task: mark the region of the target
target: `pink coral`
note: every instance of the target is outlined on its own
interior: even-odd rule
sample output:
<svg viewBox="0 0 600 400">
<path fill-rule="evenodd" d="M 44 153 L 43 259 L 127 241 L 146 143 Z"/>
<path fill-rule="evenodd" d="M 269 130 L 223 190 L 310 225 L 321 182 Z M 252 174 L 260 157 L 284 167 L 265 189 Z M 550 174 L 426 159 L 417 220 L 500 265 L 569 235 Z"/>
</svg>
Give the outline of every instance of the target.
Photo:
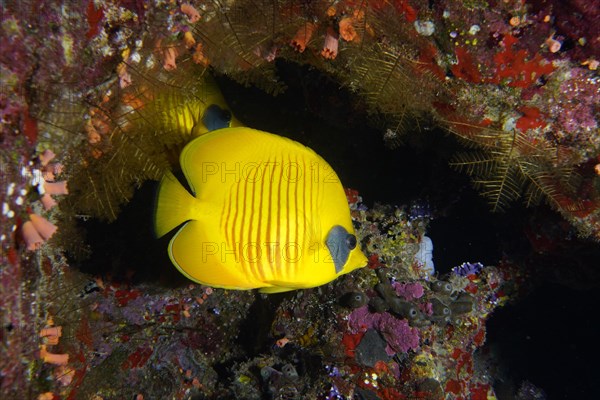
<svg viewBox="0 0 600 400">
<path fill-rule="evenodd" d="M 45 193 L 47 193 L 53 195 L 64 195 L 68 194 L 68 190 L 67 183 L 66 181 L 59 181 L 57 182 L 44 182 L 43 185 Z"/>
<path fill-rule="evenodd" d="M 338 53 L 339 41 L 338 35 L 330 26 L 327 30 L 324 43 L 323 48 L 321 52 L 321 56 L 327 59 L 335 59 Z"/>
<path fill-rule="evenodd" d="M 177 68 L 176 59 L 178 57 L 179 53 L 178 49 L 174 47 L 168 47 L 163 50 L 163 68 L 168 71 L 171 71 L 176 69 Z"/>
<path fill-rule="evenodd" d="M 348 324 L 351 332 L 354 334 L 365 331 L 374 326 L 375 320 L 380 319 L 380 314 L 370 312 L 368 306 L 365 305 L 354 310 L 348 317 Z"/>
<path fill-rule="evenodd" d="M 408 321 L 403 319 L 399 319 L 387 313 L 384 313 L 374 326 L 382 335 L 387 342 L 386 353 L 391 356 L 399 352 L 407 352 L 411 349 L 417 349 L 419 346 L 419 333 L 417 329 L 409 326 Z"/>
<path fill-rule="evenodd" d="M 433 313 L 433 306 L 431 302 L 430 302 L 423 304 L 419 304 L 419 309 L 425 314 L 429 316 L 431 316 Z"/>
<path fill-rule="evenodd" d="M 31 221 L 28 221 L 23 224 L 21 231 L 27 250 L 33 251 L 39 249 L 44 242 L 44 240 L 35 228 Z"/>
<path fill-rule="evenodd" d="M 183 3 L 180 8 L 183 13 L 188 17 L 190 23 L 195 23 L 199 21 L 201 17 L 200 13 L 198 11 L 195 7 L 188 3 Z"/>
<path fill-rule="evenodd" d="M 57 227 L 49 221 L 43 217 L 39 215 L 32 213 L 30 215 L 30 219 L 35 229 L 44 240 L 49 240 L 56 231 Z"/>
<path fill-rule="evenodd" d="M 48 326 L 48 327 L 42 329 L 40 333 L 40 337 L 44 338 L 44 343 L 48 345 L 56 345 L 59 343 L 59 339 L 62 335 L 62 327 L 60 326 L 52 327 Z"/>
<path fill-rule="evenodd" d="M 409 301 L 412 300 L 417 299 L 423 296 L 424 292 L 423 286 L 419 282 L 408 283 L 404 283 L 396 282 L 392 284 L 392 285 L 395 290 L 397 295 L 402 297 Z"/>
<path fill-rule="evenodd" d="M 46 193 L 42 196 L 41 201 L 45 210 L 48 210 L 57 205 L 57 202 L 53 199 L 51 195 L 47 193 Z"/>
<path fill-rule="evenodd" d="M 44 362 L 55 365 L 67 365 L 69 358 L 69 354 L 59 354 L 51 353 L 46 350 L 46 345 L 41 345 L 40 354 L 40 358 L 42 358 Z"/>
<path fill-rule="evenodd" d="M 48 163 L 48 164 L 42 167 L 42 172 L 43 178 L 47 181 L 54 181 L 57 174 L 58 174 L 62 173 L 63 169 L 64 168 L 62 164 L 58 163 Z"/>
<path fill-rule="evenodd" d="M 408 321 L 404 319 L 399 319 L 388 313 L 370 313 L 367 305 L 354 310 L 348 317 L 348 323 L 350 332 L 354 334 L 365 332 L 372 327 L 381 333 L 387 343 L 386 352 L 390 355 L 400 352 L 406 352 L 412 349 L 418 349 L 420 340 L 418 328 L 410 327 Z"/>
<path fill-rule="evenodd" d="M 56 154 L 50 150 L 48 149 L 43 152 L 43 153 L 39 155 L 40 163 L 41 161 L 42 166 L 46 166 L 51 160 L 55 158 Z"/>
<path fill-rule="evenodd" d="M 62 327 L 60 326 L 51 326 L 53 327 L 49 327 L 43 328 L 40 332 L 40 337 L 55 336 L 61 337 L 62 335 Z"/>
</svg>

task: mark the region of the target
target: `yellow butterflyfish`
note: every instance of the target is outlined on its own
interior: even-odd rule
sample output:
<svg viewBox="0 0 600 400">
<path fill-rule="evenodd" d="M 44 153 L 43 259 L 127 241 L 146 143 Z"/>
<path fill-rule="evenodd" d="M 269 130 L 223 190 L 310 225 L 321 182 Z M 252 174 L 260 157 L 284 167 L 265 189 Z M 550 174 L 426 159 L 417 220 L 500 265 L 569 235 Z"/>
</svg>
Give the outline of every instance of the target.
<svg viewBox="0 0 600 400">
<path fill-rule="evenodd" d="M 180 164 L 191 194 L 172 173 L 165 174 L 160 184 L 155 215 L 155 228 L 158 238 L 184 223 L 170 241 L 168 248 L 170 259 L 183 275 L 198 283 L 226 289 L 258 289 L 262 292 L 273 293 L 318 286 L 368 264 L 357 242 L 345 193 L 337 175 L 326 161 L 309 148 L 288 138 L 241 126 L 232 127 L 233 116 L 219 104 L 207 107 L 204 111 L 201 130 L 205 132 L 186 145 L 180 156 Z"/>
</svg>

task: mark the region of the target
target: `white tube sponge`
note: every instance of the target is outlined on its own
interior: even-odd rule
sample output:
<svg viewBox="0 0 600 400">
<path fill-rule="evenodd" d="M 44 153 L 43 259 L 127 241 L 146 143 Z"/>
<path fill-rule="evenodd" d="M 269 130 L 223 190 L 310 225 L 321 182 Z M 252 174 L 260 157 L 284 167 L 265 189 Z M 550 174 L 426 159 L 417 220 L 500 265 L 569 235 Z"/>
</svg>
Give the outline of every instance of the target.
<svg viewBox="0 0 600 400">
<path fill-rule="evenodd" d="M 423 234 L 419 243 L 419 249 L 415 255 L 415 259 L 418 263 L 422 265 L 422 270 L 426 272 L 430 277 L 435 273 L 435 269 L 433 259 L 433 244 L 431 239 Z"/>
</svg>

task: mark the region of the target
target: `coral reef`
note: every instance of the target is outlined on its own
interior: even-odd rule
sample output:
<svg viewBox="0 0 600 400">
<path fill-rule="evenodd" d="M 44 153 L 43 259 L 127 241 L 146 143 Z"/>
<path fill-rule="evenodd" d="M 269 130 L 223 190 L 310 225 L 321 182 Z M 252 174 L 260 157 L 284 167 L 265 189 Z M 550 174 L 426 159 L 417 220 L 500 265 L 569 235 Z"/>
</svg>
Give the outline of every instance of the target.
<svg viewBox="0 0 600 400">
<path fill-rule="evenodd" d="M 478 365 L 476 351 L 486 341 L 485 321 L 495 309 L 520 291 L 525 278 L 521 269 L 505 260 L 494 267 L 468 263 L 456 267 L 447 277 L 436 276 L 414 259 L 428 223 L 428 211 L 422 207 L 363 206 L 357 192 L 347 191 L 361 246 L 369 255 L 369 267 L 322 287 L 266 300 L 251 292 L 231 292 L 192 285 L 174 288 L 113 277 L 84 275 L 71 267 L 64 254 L 86 254 L 88 250 L 76 221 L 92 218 L 115 220 L 134 192 L 146 180 L 156 179 L 175 163 L 180 149 L 197 131 L 198 110 L 206 93 L 215 89 L 206 82 L 207 73 L 222 74 L 275 95 L 286 89 L 277 75 L 277 60 L 288 60 L 323 71 L 364 101 L 384 140 L 392 148 L 412 126 L 441 126 L 469 148 L 454 156 L 453 165 L 470 176 L 494 210 L 503 210 L 520 197 L 530 206 L 545 201 L 583 235 L 600 240 L 600 178 L 598 1 L 424 1 L 420 0 L 305 2 L 283 0 L 263 3 L 241 0 L 225 2 L 91 1 L 3 1 L 0 61 L 0 217 L 2 338 L 0 363 L 2 395 L 17 398 L 295 398 L 300 393 L 311 398 L 472 398 L 494 398 L 493 381 Z M 530 238 L 541 249 L 548 249 L 550 233 L 531 229 Z M 521 392 L 542 397 L 541 390 L 524 383 Z M 253 340 L 243 336 L 260 325 Z M 266 308 L 272 315 L 258 317 Z"/>
<path fill-rule="evenodd" d="M 357 3 L 348 1 L 300 5 L 282 0 L 262 7 L 240 0 L 225 8 L 207 2 L 139 4 L 111 1 L 61 8 L 50 2 L 42 8 L 45 24 L 29 20 L 26 3 L 8 7 L 3 17 L 3 35 L 9 38 L 3 50 L 4 119 L 33 141 L 43 132 L 38 148 L 59 142 L 70 153 L 68 169 L 74 189 L 69 206 L 79 213 L 113 219 L 141 181 L 159 177 L 170 162 L 163 152 L 166 146 L 174 152 L 188 139 L 194 120 L 194 102 L 202 99 L 202 75 L 207 68 L 276 94 L 285 88 L 285 83 L 278 81 L 275 60 L 282 59 L 308 64 L 326 72 L 366 101 L 390 144 L 415 120 L 444 127 L 474 150 L 455 155 L 454 165 L 471 176 L 495 210 L 502 210 L 519 197 L 532 206 L 544 199 L 580 230 L 583 235 L 597 237 L 599 200 L 597 166 L 599 153 L 597 113 L 597 49 L 593 28 L 571 28 L 562 7 L 517 1 L 494 2 L 492 11 L 483 3 L 406 1 Z M 579 6 L 592 27 L 597 15 L 587 6 Z M 35 31 L 25 29 L 28 22 Z M 44 36 L 43 45 L 36 37 Z"/>
<path fill-rule="evenodd" d="M 283 296 L 261 298 L 251 291 L 227 291 L 190 284 L 170 289 L 156 283 L 134 284 L 105 277 L 91 278 L 42 254 L 40 276 L 35 280 L 37 304 L 30 329 L 36 332 L 28 340 L 32 353 L 17 347 L 5 348 L 11 357 L 31 357 L 27 383 L 3 379 L 3 392 L 20 394 L 26 386 L 33 397 L 49 393 L 64 398 L 118 398 L 139 396 L 173 398 L 301 398 L 351 398 L 354 394 L 389 399 L 415 397 L 441 398 L 441 392 L 453 393 L 458 398 L 493 396 L 492 382 L 477 369 L 473 352 L 485 342 L 485 322 L 494 308 L 506 302 L 522 280 L 519 270 L 507 264 L 496 267 L 458 268 L 443 281 L 424 273 L 419 262 L 414 260 L 419 235 L 426 226 L 421 219 L 410 221 L 407 210 L 380 206 L 368 210 L 355 192 L 350 192 L 354 199 L 354 221 L 359 239 L 378 251 L 372 261 L 369 267 L 324 286 Z M 452 312 L 443 318 L 436 318 L 435 301 L 449 303 Z M 372 299 L 380 299 L 390 304 L 386 310 L 376 310 Z M 19 374 L 3 365 L 5 378 L 18 378 Z M 251 334 L 250 325 L 260 327 L 256 334 Z M 456 309 L 452 306 L 462 302 L 469 306 Z M 24 343 L 9 336 L 7 343 Z M 352 293 L 350 303 L 341 299 Z M 395 254 L 407 254 L 400 260 Z"/>
</svg>

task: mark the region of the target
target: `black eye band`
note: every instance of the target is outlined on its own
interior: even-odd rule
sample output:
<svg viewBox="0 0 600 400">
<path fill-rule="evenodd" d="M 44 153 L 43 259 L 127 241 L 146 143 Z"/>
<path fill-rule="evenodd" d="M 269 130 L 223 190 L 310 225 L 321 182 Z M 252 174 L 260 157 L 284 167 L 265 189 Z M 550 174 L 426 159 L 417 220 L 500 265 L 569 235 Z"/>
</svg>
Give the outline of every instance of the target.
<svg viewBox="0 0 600 400">
<path fill-rule="evenodd" d="M 207 107 L 202 118 L 202 122 L 206 127 L 210 131 L 223 128 L 229 127 L 232 117 L 231 111 L 222 108 L 215 104 L 213 104 Z"/>
<path fill-rule="evenodd" d="M 351 250 L 355 248 L 357 244 L 357 240 L 355 236 L 351 234 L 348 234 L 346 238 L 346 243 L 347 247 Z"/>
</svg>

